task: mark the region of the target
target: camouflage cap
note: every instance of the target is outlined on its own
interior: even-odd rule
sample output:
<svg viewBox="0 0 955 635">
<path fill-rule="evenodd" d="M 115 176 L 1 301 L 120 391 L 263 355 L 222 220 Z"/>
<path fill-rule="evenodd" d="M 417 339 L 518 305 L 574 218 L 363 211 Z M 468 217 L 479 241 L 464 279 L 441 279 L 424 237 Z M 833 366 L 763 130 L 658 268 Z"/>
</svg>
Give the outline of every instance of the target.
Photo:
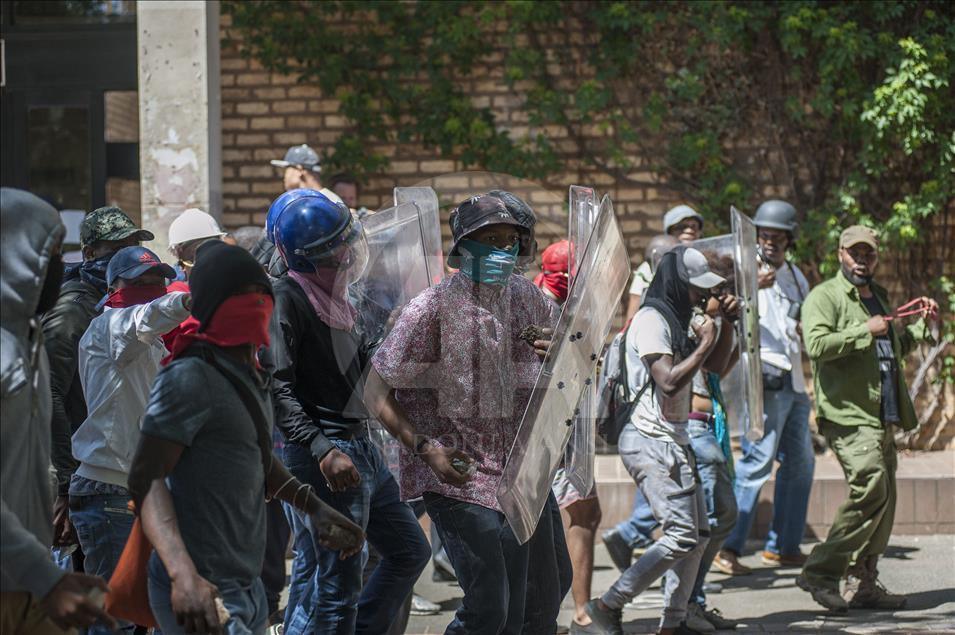
<svg viewBox="0 0 955 635">
<path fill-rule="evenodd" d="M 89 213 L 82 222 L 80 228 L 80 238 L 82 246 L 88 246 L 100 241 L 106 240 L 111 241 L 124 239 L 134 235 L 141 241 L 149 241 L 154 239 L 153 233 L 139 228 L 133 222 L 126 213 L 117 207 L 109 206 L 99 208 Z"/>
</svg>

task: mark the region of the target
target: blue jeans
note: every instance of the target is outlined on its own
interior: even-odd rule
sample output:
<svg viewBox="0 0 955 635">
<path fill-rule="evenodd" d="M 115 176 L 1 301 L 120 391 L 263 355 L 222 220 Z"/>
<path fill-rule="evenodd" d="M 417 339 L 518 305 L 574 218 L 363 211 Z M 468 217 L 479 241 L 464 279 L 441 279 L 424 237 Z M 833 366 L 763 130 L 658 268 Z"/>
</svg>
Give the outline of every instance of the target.
<svg viewBox="0 0 955 635">
<path fill-rule="evenodd" d="M 70 495 L 70 520 L 76 531 L 82 551 L 85 555 L 84 569 L 87 574 L 99 576 L 108 582 L 112 575 L 124 548 L 132 528 L 135 516 L 127 507 L 131 497 L 121 488 L 100 483 L 105 489 L 113 489 L 117 493 L 104 494 Z M 90 635 L 105 635 L 113 631 L 98 623 L 87 630 Z M 121 623 L 122 630 L 131 632 L 133 627 L 127 623 Z"/>
<path fill-rule="evenodd" d="M 291 635 L 310 633 L 322 634 L 383 633 L 387 631 L 431 555 L 429 545 L 410 506 L 400 501 L 398 487 L 376 445 L 368 437 L 348 441 L 334 440 L 335 446 L 352 460 L 361 478 L 360 486 L 342 492 L 331 492 L 315 458 L 307 448 L 289 443 L 284 449 L 285 462 L 290 472 L 303 482 L 311 484 L 320 498 L 364 528 L 369 542 L 383 557 L 363 589 L 362 572 L 368 551 L 341 561 L 338 552 L 321 548 L 308 518 L 301 517 L 294 523 L 296 552 L 307 552 L 307 542 L 311 541 L 316 560 L 314 570 L 306 583 L 299 576 L 308 573 L 308 555 L 294 567 L 292 584 L 298 594 L 297 604 L 285 624 L 285 632 Z"/>
<path fill-rule="evenodd" d="M 268 610 L 264 586 L 259 578 L 255 578 L 251 585 L 245 586 L 239 584 L 220 581 L 215 583 L 225 607 L 229 611 L 230 617 L 224 628 L 225 635 L 263 635 L 268 627 Z M 158 555 L 154 552 L 151 557 L 148 568 L 148 589 L 150 606 L 163 635 L 185 635 L 186 631 L 178 623 L 171 605 L 171 584 L 167 573 Z"/>
<path fill-rule="evenodd" d="M 797 393 L 792 390 L 791 376 L 787 374 L 781 390 L 764 390 L 765 428 L 764 436 L 754 444 L 743 439 L 743 456 L 736 464 L 735 494 L 739 512 L 736 526 L 725 542 L 724 548 L 738 555 L 742 552 L 753 522 L 761 488 L 770 477 L 774 459 L 781 464 L 776 474 L 772 520 L 765 550 L 784 555 L 793 555 L 799 552 L 804 533 L 815 462 L 809 427 L 810 400 L 805 393 Z"/>
<path fill-rule="evenodd" d="M 703 489 L 710 534 L 710 538 L 703 552 L 698 573 L 689 601 L 705 607 L 706 600 L 703 588 L 705 577 L 714 559 L 721 548 L 724 541 L 736 524 L 737 508 L 732 481 L 727 466 L 727 462 L 714 433 L 708 425 L 700 421 L 690 420 L 688 426 L 691 448 L 696 459 L 697 469 Z"/>
<path fill-rule="evenodd" d="M 573 570 L 568 551 L 559 507 L 553 492 L 550 492 L 536 529 L 528 543 L 528 556 L 534 567 L 528 569 L 525 598 L 524 625 L 522 633 L 526 635 L 553 635 L 557 627 L 557 620 L 563 599 L 571 587 L 573 576 Z"/>
<path fill-rule="evenodd" d="M 462 602 L 444 635 L 517 635 L 522 632 L 528 575 L 529 543 L 521 545 L 507 523 L 503 513 L 474 504 L 428 492 L 423 495 L 427 511 L 437 528 L 464 594 Z"/>
</svg>

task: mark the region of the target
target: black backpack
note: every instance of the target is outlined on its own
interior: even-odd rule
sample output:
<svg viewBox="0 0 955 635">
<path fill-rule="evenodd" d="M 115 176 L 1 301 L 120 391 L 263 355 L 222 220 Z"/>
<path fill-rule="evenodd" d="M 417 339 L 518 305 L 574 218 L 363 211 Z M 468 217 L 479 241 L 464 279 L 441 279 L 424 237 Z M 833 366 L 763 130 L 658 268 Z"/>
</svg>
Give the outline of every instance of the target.
<svg viewBox="0 0 955 635">
<path fill-rule="evenodd" d="M 616 445 L 625 426 L 630 422 L 632 413 L 639 400 L 653 381 L 651 376 L 636 395 L 632 395 L 629 386 L 629 379 L 626 364 L 626 337 L 630 324 L 626 328 L 615 336 L 606 351 L 598 384 L 597 427 L 598 434 L 610 445 Z"/>
</svg>

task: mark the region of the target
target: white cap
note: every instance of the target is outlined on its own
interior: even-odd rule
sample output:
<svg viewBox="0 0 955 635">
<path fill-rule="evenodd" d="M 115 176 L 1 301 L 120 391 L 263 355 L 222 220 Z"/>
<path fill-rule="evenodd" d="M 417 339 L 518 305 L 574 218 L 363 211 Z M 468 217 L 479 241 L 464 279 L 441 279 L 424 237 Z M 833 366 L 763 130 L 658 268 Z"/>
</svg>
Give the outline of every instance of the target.
<svg viewBox="0 0 955 635">
<path fill-rule="evenodd" d="M 698 288 L 703 289 L 711 289 L 726 282 L 726 279 L 710 271 L 708 263 L 705 256 L 698 250 L 691 248 L 686 248 L 683 255 L 683 263 L 687 271 L 689 283 Z"/>
<path fill-rule="evenodd" d="M 215 219 L 207 213 L 197 208 L 190 208 L 181 213 L 170 225 L 168 235 L 169 245 L 171 249 L 184 243 L 203 238 L 221 237 L 225 236 Z"/>
</svg>

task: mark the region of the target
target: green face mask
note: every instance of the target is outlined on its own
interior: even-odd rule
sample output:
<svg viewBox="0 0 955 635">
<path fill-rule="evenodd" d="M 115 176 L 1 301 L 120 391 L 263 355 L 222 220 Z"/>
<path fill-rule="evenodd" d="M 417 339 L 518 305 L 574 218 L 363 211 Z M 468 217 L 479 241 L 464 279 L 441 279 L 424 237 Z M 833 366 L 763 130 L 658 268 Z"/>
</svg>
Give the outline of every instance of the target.
<svg viewBox="0 0 955 635">
<path fill-rule="evenodd" d="M 505 286 L 516 265 L 519 245 L 515 245 L 509 250 L 499 249 L 489 245 L 465 238 L 459 245 L 460 259 L 461 263 L 460 271 L 476 282 L 499 286 Z"/>
</svg>

